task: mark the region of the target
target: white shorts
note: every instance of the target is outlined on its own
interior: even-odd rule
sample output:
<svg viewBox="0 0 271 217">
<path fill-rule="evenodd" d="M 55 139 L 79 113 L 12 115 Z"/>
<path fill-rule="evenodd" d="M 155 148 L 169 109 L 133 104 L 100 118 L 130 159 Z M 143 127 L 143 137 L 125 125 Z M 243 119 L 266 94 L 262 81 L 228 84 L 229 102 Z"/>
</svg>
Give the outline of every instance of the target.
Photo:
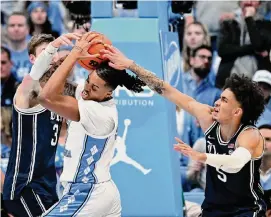
<svg viewBox="0 0 271 217">
<path fill-rule="evenodd" d="M 70 216 L 91 217 L 121 217 L 121 205 L 119 192 L 116 186 L 112 180 L 105 182 L 97 184 L 86 183 L 88 184 L 80 183 L 70 183 L 65 187 L 62 198 L 41 216 L 53 216 L 66 217 Z"/>
</svg>

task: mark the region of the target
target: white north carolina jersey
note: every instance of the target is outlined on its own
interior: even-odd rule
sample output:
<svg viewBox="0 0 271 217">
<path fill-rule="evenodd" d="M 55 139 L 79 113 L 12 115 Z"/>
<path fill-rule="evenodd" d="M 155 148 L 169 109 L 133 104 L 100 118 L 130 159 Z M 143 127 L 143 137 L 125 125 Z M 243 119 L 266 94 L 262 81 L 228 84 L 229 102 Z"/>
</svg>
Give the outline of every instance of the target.
<svg viewBox="0 0 271 217">
<path fill-rule="evenodd" d="M 61 182 L 90 183 L 98 183 L 107 181 L 111 179 L 110 170 L 110 163 L 114 154 L 114 146 L 118 124 L 118 118 L 117 109 L 114 100 L 112 99 L 105 102 L 97 102 L 89 100 L 83 100 L 80 95 L 83 88 L 81 85 L 77 87 L 76 94 L 76 98 L 78 99 L 78 103 L 80 115 L 80 121 L 78 122 L 71 121 L 68 130 L 68 135 L 65 147 L 64 156 L 64 169 L 60 179 Z"/>
</svg>

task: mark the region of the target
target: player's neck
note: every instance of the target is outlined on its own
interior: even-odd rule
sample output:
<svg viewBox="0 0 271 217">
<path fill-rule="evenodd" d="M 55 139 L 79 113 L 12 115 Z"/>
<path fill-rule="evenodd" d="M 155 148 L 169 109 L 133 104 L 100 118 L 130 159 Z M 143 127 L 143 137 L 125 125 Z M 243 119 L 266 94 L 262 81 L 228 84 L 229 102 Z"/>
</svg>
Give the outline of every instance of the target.
<svg viewBox="0 0 271 217">
<path fill-rule="evenodd" d="M 230 124 L 222 124 L 220 127 L 220 134 L 222 138 L 223 142 L 224 140 L 225 142 L 230 140 L 238 130 L 240 126 L 240 124 L 232 123 L 228 123 Z"/>
</svg>

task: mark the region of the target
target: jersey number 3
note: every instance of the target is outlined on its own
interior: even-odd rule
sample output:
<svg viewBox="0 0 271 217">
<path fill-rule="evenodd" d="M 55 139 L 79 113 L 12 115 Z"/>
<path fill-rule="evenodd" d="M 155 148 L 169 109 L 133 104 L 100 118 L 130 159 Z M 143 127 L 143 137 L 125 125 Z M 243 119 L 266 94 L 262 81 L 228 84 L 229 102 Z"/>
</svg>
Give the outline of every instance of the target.
<svg viewBox="0 0 271 217">
<path fill-rule="evenodd" d="M 51 146 L 55 146 L 57 144 L 58 136 L 59 127 L 58 124 L 54 124 L 53 128 L 54 134 L 52 139 L 51 140 Z"/>
</svg>

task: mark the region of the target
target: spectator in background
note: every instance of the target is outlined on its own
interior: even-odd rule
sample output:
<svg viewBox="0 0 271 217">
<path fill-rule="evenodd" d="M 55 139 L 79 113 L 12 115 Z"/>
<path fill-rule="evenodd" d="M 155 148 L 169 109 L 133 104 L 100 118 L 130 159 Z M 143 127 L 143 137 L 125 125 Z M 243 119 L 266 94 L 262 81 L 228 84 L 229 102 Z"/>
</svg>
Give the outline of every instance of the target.
<svg viewBox="0 0 271 217">
<path fill-rule="evenodd" d="M 190 58 L 190 63 L 191 69 L 183 75 L 183 93 L 188 95 L 192 97 L 196 100 L 204 104 L 209 104 L 207 105 L 213 106 L 216 100 L 220 98 L 221 90 L 215 88 L 211 81 L 210 82 L 209 74 L 211 70 L 212 60 L 212 49 L 208 46 L 202 45 L 192 51 L 192 55 Z M 182 140 L 186 143 L 191 145 L 191 146 L 195 143 L 197 139 L 204 136 L 204 134 L 201 129 L 196 120 L 196 119 L 189 114 L 184 111 L 184 128 L 182 134 Z"/>
<path fill-rule="evenodd" d="M 257 123 L 257 126 L 260 125 L 264 124 L 262 123 L 267 123 L 271 125 L 271 85 L 271 74 L 269 71 L 265 70 L 258 70 L 253 77 L 253 81 L 257 82 L 261 88 L 264 94 L 266 105 L 266 107 L 263 113 L 260 117 Z"/>
<path fill-rule="evenodd" d="M 12 112 L 13 98 L 19 83 L 11 72 L 12 64 L 10 51 L 6 48 L 1 46 L 1 174 L 3 174 L 3 178 L 6 171 L 8 163 L 11 145 L 12 139 Z M 1 184 L 5 181 L 1 179 Z"/>
<path fill-rule="evenodd" d="M 28 57 L 27 44 L 27 36 L 29 32 L 29 29 L 27 23 L 27 19 L 24 13 L 20 12 L 13 12 L 8 19 L 7 26 L 7 44 L 5 45 L 10 51 L 13 65 L 12 72 L 16 78 L 20 81 L 22 80 L 24 76 L 28 74 L 30 70 L 32 64 L 30 62 Z"/>
<path fill-rule="evenodd" d="M 259 127 L 260 133 L 261 133 L 265 140 L 265 152 L 262 161 L 260 178 L 262 187 L 263 187 L 264 193 L 265 201 L 267 205 L 267 209 L 266 216 L 270 217 L 271 215 L 271 169 L 271 124 L 265 124 L 260 126 Z"/>
<path fill-rule="evenodd" d="M 206 165 L 203 163 L 195 161 L 191 159 L 190 158 L 186 175 L 188 176 L 186 177 L 189 184 L 191 185 L 192 191 L 200 191 L 204 192 L 206 184 Z M 193 149 L 201 153 L 206 153 L 206 142 L 204 137 L 202 137 L 197 140 L 193 146 Z"/>
<path fill-rule="evenodd" d="M 268 56 L 271 46 L 271 22 L 266 20 L 256 20 L 256 11 L 260 4 L 259 0 L 254 1 L 246 0 L 242 0 L 240 3 L 240 13 L 237 13 L 234 19 L 226 20 L 222 22 L 219 37 L 218 53 L 221 58 L 221 61 L 216 79 L 216 86 L 220 88 L 224 86 L 225 81 L 232 73 L 243 74 L 252 78 L 253 75 L 257 70 L 264 69 L 271 71 L 271 64 Z"/>
<path fill-rule="evenodd" d="M 189 60 L 192 50 L 202 45 L 205 45 L 210 46 L 210 40 L 207 29 L 205 27 L 202 23 L 198 22 L 193 22 L 186 26 L 184 33 L 183 44 L 182 53 L 182 57 L 183 71 L 186 72 L 190 70 L 191 68 Z"/>
<path fill-rule="evenodd" d="M 204 45 L 211 46 L 209 33 L 205 26 L 202 23 L 198 22 L 192 22 L 185 27 L 184 34 L 183 42 L 182 57 L 182 66 L 183 72 L 188 72 L 191 68 L 191 66 L 189 62 L 189 59 L 194 49 L 202 45 Z M 218 56 L 216 51 L 214 51 L 213 54 L 213 58 L 212 62 L 211 73 L 209 74 L 210 80 L 214 85 L 215 83 L 215 79 L 218 67 L 220 62 L 220 58 Z M 182 91 L 181 89 L 178 90 Z"/>
<path fill-rule="evenodd" d="M 42 34 L 42 33 L 46 34 L 50 34 L 54 36 L 56 39 L 59 35 L 58 32 L 52 30 L 52 25 L 48 18 L 48 8 L 46 4 L 42 2 L 33 2 L 28 6 L 27 11 L 29 15 L 29 19 L 28 19 L 30 31 L 30 35 Z"/>
<path fill-rule="evenodd" d="M 1 144 L 10 147 L 11 143 L 11 118 L 12 112 L 13 98 L 14 96 L 19 83 L 11 72 L 12 64 L 10 51 L 6 48 L 1 46 Z"/>
<path fill-rule="evenodd" d="M 216 50 L 216 40 L 219 33 L 220 28 L 219 21 L 221 16 L 226 13 L 231 12 L 238 8 L 238 1 L 196 1 L 194 5 L 194 10 L 195 20 L 200 22 L 207 27 L 211 39 L 213 51 L 214 50 Z"/>
</svg>

